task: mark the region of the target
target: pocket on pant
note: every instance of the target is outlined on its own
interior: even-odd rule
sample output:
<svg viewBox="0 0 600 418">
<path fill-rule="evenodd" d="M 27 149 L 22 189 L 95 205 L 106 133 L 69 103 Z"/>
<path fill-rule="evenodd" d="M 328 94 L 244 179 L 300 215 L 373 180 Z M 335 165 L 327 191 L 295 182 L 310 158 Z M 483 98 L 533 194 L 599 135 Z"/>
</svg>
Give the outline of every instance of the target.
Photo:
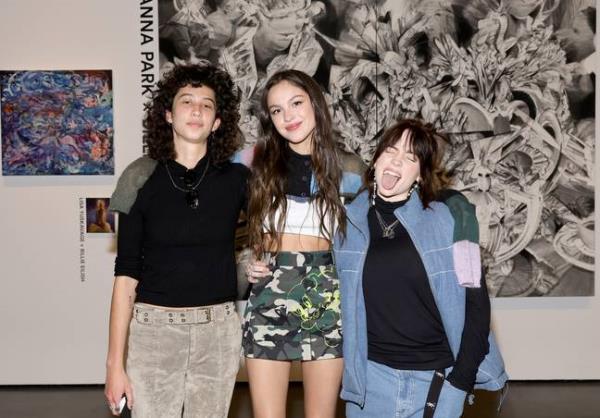
<svg viewBox="0 0 600 418">
<path fill-rule="evenodd" d="M 224 371 L 226 375 L 232 374 L 236 375 L 239 368 L 242 352 L 241 348 L 242 338 L 242 329 L 240 319 L 237 313 L 235 313 L 226 319 L 224 326 L 222 353 L 224 357 L 225 363 L 231 365 Z"/>
<path fill-rule="evenodd" d="M 147 352 L 148 351 L 154 351 L 157 334 L 155 325 L 142 323 L 135 318 L 133 318 L 130 323 L 129 332 L 129 349 L 139 350 Z"/>
<path fill-rule="evenodd" d="M 221 335 L 223 339 L 224 345 L 227 351 L 232 350 L 238 357 L 241 353 L 242 333 L 242 324 L 239 316 L 236 312 L 226 318 L 222 326 L 223 330 Z"/>
<path fill-rule="evenodd" d="M 157 337 L 156 326 L 152 325 L 141 324 L 133 317 L 129 330 L 128 347 L 126 365 L 127 372 L 131 380 L 137 384 L 141 381 L 149 382 L 153 380 L 157 364 L 156 351 L 157 353 Z"/>
<path fill-rule="evenodd" d="M 457 396 L 462 396 L 463 398 L 467 396 L 465 391 L 454 386 L 451 382 L 446 379 L 445 378 L 442 390 L 448 390 L 448 391 L 453 393 Z"/>
<path fill-rule="evenodd" d="M 227 335 L 236 340 L 240 340 L 241 342 L 242 324 L 239 315 L 235 311 L 231 316 L 226 319 L 226 323 Z"/>
</svg>

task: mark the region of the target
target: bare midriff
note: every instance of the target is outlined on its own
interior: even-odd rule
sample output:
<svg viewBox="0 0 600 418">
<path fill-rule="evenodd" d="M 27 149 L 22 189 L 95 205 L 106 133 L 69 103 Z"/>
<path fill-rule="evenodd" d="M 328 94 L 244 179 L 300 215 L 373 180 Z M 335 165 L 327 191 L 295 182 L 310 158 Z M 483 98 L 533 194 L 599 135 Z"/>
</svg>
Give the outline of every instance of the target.
<svg viewBox="0 0 600 418">
<path fill-rule="evenodd" d="M 331 242 L 325 238 L 313 236 L 296 234 L 289 234 L 285 233 L 280 236 L 281 241 L 278 250 L 281 251 L 300 252 L 319 251 L 329 251 L 331 248 Z M 266 245 L 267 249 L 270 251 L 276 251 L 277 247 L 274 242 Z"/>
</svg>

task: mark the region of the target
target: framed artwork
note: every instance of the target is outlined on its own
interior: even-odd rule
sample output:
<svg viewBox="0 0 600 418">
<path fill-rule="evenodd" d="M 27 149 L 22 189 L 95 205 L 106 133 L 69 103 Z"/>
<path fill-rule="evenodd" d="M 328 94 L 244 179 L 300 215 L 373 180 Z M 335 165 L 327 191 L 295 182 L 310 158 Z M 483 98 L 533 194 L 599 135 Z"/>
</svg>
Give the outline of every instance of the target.
<svg viewBox="0 0 600 418">
<path fill-rule="evenodd" d="M 86 232 L 95 234 L 98 233 L 116 233 L 115 222 L 115 212 L 109 211 L 110 198 L 86 198 Z"/>
<path fill-rule="evenodd" d="M 242 96 L 241 123 L 248 147 L 259 139 L 259 98 L 268 77 L 278 70 L 292 68 L 306 72 L 320 84 L 326 94 L 341 147 L 369 162 L 383 131 L 400 118 L 418 118 L 433 125 L 447 137 L 445 164 L 454 181 L 453 186 L 476 205 L 488 290 L 493 297 L 593 296 L 594 292 L 594 245 L 595 63 L 598 59 L 595 44 L 596 0 L 446 0 L 442 1 L 402 0 L 317 0 L 227 0 L 221 1 L 159 0 L 160 72 L 168 71 L 175 63 L 207 60 L 226 68 L 236 83 Z"/>
<path fill-rule="evenodd" d="M 114 175 L 113 134 L 113 105 L 112 74 L 110 70 L 83 70 L 79 71 L 0 71 L 2 162 L 2 175 L 9 176 L 68 175 Z"/>
</svg>

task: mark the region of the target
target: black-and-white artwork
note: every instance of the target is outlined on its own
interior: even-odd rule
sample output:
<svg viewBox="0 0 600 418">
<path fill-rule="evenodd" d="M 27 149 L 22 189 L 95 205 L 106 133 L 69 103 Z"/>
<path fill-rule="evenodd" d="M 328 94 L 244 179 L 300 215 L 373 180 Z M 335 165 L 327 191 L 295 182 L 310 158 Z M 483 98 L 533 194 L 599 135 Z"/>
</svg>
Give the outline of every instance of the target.
<svg viewBox="0 0 600 418">
<path fill-rule="evenodd" d="M 598 58 L 594 47 L 596 0 L 387 0 L 159 0 L 160 49 L 161 73 L 176 63 L 207 59 L 223 66 L 234 77 L 243 97 L 241 126 L 249 146 L 258 139 L 257 99 L 268 76 L 283 68 L 297 68 L 313 76 L 326 91 L 342 147 L 369 161 L 375 145 L 384 129 L 400 117 L 417 117 L 431 123 L 447 134 L 446 165 L 453 176 L 455 189 L 462 191 L 477 207 L 481 243 L 491 296 L 590 296 L 594 294 L 594 170 L 595 76 L 592 63 Z"/>
</svg>

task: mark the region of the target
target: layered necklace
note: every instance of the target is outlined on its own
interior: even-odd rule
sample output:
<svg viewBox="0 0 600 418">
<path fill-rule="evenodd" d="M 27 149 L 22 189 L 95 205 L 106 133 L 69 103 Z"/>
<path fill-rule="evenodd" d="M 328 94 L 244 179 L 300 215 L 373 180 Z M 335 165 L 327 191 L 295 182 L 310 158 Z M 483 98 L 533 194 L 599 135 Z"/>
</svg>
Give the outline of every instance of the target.
<svg viewBox="0 0 600 418">
<path fill-rule="evenodd" d="M 199 179 L 195 184 L 191 185 L 186 182 L 187 188 L 183 188 L 177 185 L 174 180 L 167 163 L 165 163 L 165 167 L 169 178 L 174 188 L 185 193 L 186 202 L 190 208 L 196 210 L 199 206 L 199 196 L 197 190 L 197 188 L 203 180 L 207 172 L 208 168 L 210 164 L 210 157 L 207 157 L 206 165 Z"/>
<path fill-rule="evenodd" d="M 398 219 L 387 225 L 382 216 L 378 210 L 374 206 L 373 210 L 374 209 L 377 219 L 382 230 L 382 237 L 388 239 L 395 239 L 395 229 L 400 222 Z"/>
<path fill-rule="evenodd" d="M 392 223 L 388 224 L 384 221 L 382 216 L 375 206 L 375 202 L 376 188 L 376 182 L 374 182 L 374 188 L 372 200 L 372 205 L 376 215 L 379 224 L 382 230 L 382 237 L 388 239 L 395 239 L 395 228 L 399 225 L 400 221 L 396 218 Z M 406 200 L 410 199 L 412 193 L 419 188 L 419 183 L 415 181 L 411 186 L 407 193 Z"/>
</svg>

